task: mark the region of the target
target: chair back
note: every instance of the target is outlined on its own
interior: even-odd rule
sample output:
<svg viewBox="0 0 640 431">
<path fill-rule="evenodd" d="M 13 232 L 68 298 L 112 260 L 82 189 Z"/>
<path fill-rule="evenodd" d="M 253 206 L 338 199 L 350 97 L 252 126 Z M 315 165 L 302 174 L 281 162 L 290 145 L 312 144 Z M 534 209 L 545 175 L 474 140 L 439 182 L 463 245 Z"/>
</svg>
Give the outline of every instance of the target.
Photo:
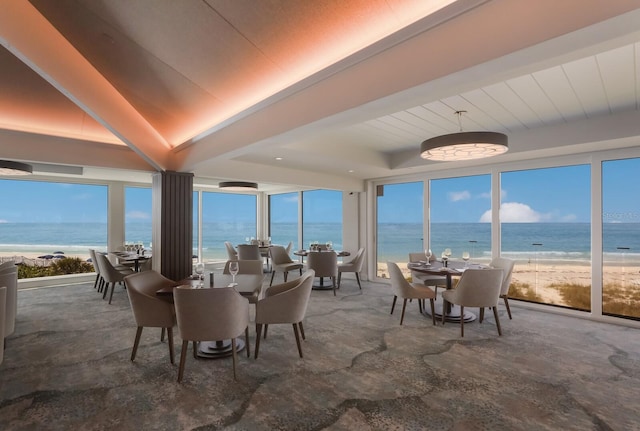
<svg viewBox="0 0 640 431">
<path fill-rule="evenodd" d="M 271 257 L 272 263 L 275 265 L 280 265 L 289 263 L 293 263 L 293 261 L 283 246 L 274 245 L 269 248 L 269 253 Z"/>
<path fill-rule="evenodd" d="M 99 276 L 100 272 L 96 259 L 96 253 L 94 249 L 89 249 L 90 259 L 91 257 L 91 262 L 94 268 L 94 270 Z"/>
<path fill-rule="evenodd" d="M 263 264 L 261 260 L 238 260 L 238 274 L 252 274 L 263 275 Z M 233 260 L 227 261 L 223 270 L 223 274 L 230 274 L 229 269 L 230 262 L 235 261 Z"/>
<path fill-rule="evenodd" d="M 306 312 L 312 288 L 314 278 L 316 275 L 313 270 L 308 270 L 299 278 L 268 288 L 265 293 L 265 297 L 258 302 L 256 308 L 256 315 L 255 319 L 256 323 L 264 323 L 268 324 L 277 323 L 297 323 L 303 320 Z"/>
<path fill-rule="evenodd" d="M 413 288 L 409 282 L 405 278 L 397 264 L 393 262 L 387 262 L 387 266 L 389 273 L 391 284 L 393 290 L 395 295 L 401 298 L 411 297 L 411 291 Z"/>
<path fill-rule="evenodd" d="M 242 334 L 249 324 L 249 303 L 247 299 L 242 297 L 233 287 L 193 289 L 189 287 L 175 287 L 174 292 L 174 303 L 180 336 L 183 340 L 194 341 L 201 341 L 220 340 L 234 338 Z"/>
<path fill-rule="evenodd" d="M 152 269 L 153 265 L 152 257 L 150 257 L 140 263 L 139 270 L 141 272 L 148 271 Z"/>
<path fill-rule="evenodd" d="M 503 270 L 503 278 L 501 287 L 500 296 L 507 295 L 509 290 L 512 276 L 513 268 L 514 270 L 515 261 L 511 259 L 501 258 L 495 258 L 490 262 L 490 267 L 494 268 L 498 268 Z"/>
<path fill-rule="evenodd" d="M 227 241 L 225 242 L 224 242 L 228 257 L 229 260 L 235 260 L 239 257 L 237 252 L 231 243 L 232 242 Z"/>
<path fill-rule="evenodd" d="M 290 241 L 287 246 L 285 250 L 286 250 L 287 255 L 290 255 L 292 251 L 293 246 L 293 242 L 291 241 Z"/>
<path fill-rule="evenodd" d="M 11 264 L 3 268 L 2 272 L 0 272 L 0 286 L 6 287 L 6 291 L 5 306 L 1 308 L 2 316 L 0 319 L 4 321 L 4 338 L 14 333 L 15 329 L 15 323 L 17 312 L 17 295 L 18 291 L 17 287 L 18 273 L 18 268 L 12 261 Z M 4 340 L 0 339 L 0 344 Z"/>
<path fill-rule="evenodd" d="M 176 321 L 173 304 L 157 297 L 156 292 L 162 288 L 176 286 L 175 282 L 165 277 L 153 270 L 149 270 L 143 272 L 135 273 L 124 278 L 127 293 L 129 297 L 132 310 L 137 326 L 152 327 L 173 327 Z"/>
<path fill-rule="evenodd" d="M 259 246 L 256 244 L 239 244 L 237 247 L 238 253 L 238 257 L 237 255 L 238 260 L 262 260 L 262 257 L 260 253 Z"/>
<path fill-rule="evenodd" d="M 466 269 L 454 290 L 455 296 L 453 303 L 467 307 L 492 307 L 497 306 L 503 279 L 503 269 Z"/>
<path fill-rule="evenodd" d="M 104 278 L 105 282 L 110 283 L 119 282 L 123 280 L 124 276 L 122 273 L 115 269 L 111 263 L 106 255 L 99 253 L 95 253 L 96 259 L 100 272 L 101 276 Z"/>
<path fill-rule="evenodd" d="M 364 258 L 365 248 L 360 248 L 357 252 L 353 259 L 349 263 L 353 265 L 356 272 L 361 272 L 364 262 Z"/>
<path fill-rule="evenodd" d="M 307 256 L 307 267 L 315 271 L 315 277 L 337 277 L 338 272 L 337 255 L 335 252 L 330 252 L 326 251 L 322 252 L 316 251 L 310 251 Z"/>
</svg>

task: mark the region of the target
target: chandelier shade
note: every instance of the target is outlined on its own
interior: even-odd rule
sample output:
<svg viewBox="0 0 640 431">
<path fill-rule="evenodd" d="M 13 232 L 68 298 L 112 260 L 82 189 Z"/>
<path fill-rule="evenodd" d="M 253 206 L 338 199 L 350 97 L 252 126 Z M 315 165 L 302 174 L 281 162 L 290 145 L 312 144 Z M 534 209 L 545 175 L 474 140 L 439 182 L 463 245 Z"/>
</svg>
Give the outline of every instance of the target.
<svg viewBox="0 0 640 431">
<path fill-rule="evenodd" d="M 258 184 L 253 182 L 233 181 L 229 181 L 225 182 L 219 182 L 219 188 L 224 190 L 233 191 L 254 191 L 258 189 Z"/>
<path fill-rule="evenodd" d="M 0 175 L 10 176 L 23 175 L 29 175 L 33 173 L 33 168 L 31 165 L 19 162 L 4 160 L 0 160 Z"/>
<path fill-rule="evenodd" d="M 422 142 L 420 152 L 421 157 L 425 159 L 437 161 L 450 161 L 467 160 L 490 157 L 502 154 L 508 151 L 508 137 L 504 134 L 496 132 L 480 131 L 474 132 L 462 132 L 444 135 L 428 139 Z"/>
</svg>

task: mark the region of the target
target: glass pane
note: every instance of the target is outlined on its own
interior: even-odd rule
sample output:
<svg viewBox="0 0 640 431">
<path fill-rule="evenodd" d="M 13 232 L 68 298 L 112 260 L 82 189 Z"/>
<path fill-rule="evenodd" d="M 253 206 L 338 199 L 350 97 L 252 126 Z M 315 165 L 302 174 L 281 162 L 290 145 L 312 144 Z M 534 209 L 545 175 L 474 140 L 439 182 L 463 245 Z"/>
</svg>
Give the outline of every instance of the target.
<svg viewBox="0 0 640 431">
<path fill-rule="evenodd" d="M 246 238 L 256 237 L 257 229 L 257 196 L 250 195 L 210 192 L 202 192 L 202 238 L 203 260 L 228 260 L 224 242 L 229 241 L 235 245 L 246 242 Z"/>
<path fill-rule="evenodd" d="M 129 187 L 125 187 L 125 243 L 141 244 L 147 249 L 151 249 L 152 233 L 152 193 L 151 188 Z"/>
<path fill-rule="evenodd" d="M 423 250 L 423 181 L 410 183 L 392 184 L 378 186 L 377 207 L 377 277 L 388 278 L 387 261 L 398 263 L 401 269 L 405 270 L 409 252 Z"/>
<path fill-rule="evenodd" d="M 491 175 L 482 175 L 434 180 L 430 181 L 430 213 L 431 217 L 430 236 L 430 247 L 436 257 L 440 258 L 445 249 L 449 249 L 451 253 L 450 260 L 461 260 L 464 252 L 469 253 L 471 262 L 489 263 L 491 256 Z"/>
<path fill-rule="evenodd" d="M 323 244 L 331 242 L 333 248 L 337 250 L 342 250 L 343 246 L 342 241 L 342 192 L 338 191 L 324 190 L 315 190 L 302 192 L 303 208 L 303 237 L 302 239 L 303 247 L 308 247 L 310 243 L 316 241 Z"/>
<path fill-rule="evenodd" d="M 106 252 L 107 244 L 107 186 L 15 180 L 0 180 L 0 191 L 4 201 L 12 204 L 0 205 L 0 261 L 12 261 L 25 264 L 19 266 L 19 278 L 25 278 L 60 274 L 48 272 L 53 269 L 52 264 L 60 259 L 52 256 L 79 257 L 83 262 L 89 258 L 88 249 L 93 248 Z M 87 270 L 94 271 L 90 264 Z"/>
<path fill-rule="evenodd" d="M 193 195 L 193 231 L 192 235 L 193 235 L 192 239 L 193 243 L 193 256 L 198 256 L 198 260 L 202 261 L 203 257 L 198 255 L 199 225 L 198 226 L 199 216 L 199 205 L 198 201 L 199 197 L 199 192 L 194 190 Z"/>
<path fill-rule="evenodd" d="M 640 318 L 640 278 L 639 274 L 640 260 L 640 211 L 638 200 L 629 196 L 629 184 L 637 184 L 640 179 L 640 159 L 621 160 L 602 162 L 603 238 L 603 313 L 613 315 L 636 318 Z"/>
<path fill-rule="evenodd" d="M 269 200 L 269 207 L 270 211 L 269 218 L 269 230 L 272 243 L 280 245 L 287 246 L 289 242 L 293 242 L 293 250 L 299 249 L 298 238 L 298 215 L 299 193 L 294 191 L 294 193 L 278 194 L 270 195 Z"/>
<path fill-rule="evenodd" d="M 531 301 L 590 311 L 591 278 L 590 165 L 564 167 L 508 172 L 501 174 L 501 206 L 500 210 L 502 250 L 503 257 L 516 259 L 509 296 Z"/>
</svg>

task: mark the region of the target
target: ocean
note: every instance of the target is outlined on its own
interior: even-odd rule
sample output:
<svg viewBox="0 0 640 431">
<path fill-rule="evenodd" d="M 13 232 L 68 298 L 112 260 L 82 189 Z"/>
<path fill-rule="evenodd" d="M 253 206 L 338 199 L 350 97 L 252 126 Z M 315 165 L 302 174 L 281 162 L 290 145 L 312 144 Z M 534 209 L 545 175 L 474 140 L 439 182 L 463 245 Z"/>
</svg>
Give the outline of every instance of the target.
<svg viewBox="0 0 640 431">
<path fill-rule="evenodd" d="M 502 225 L 502 255 L 520 260 L 536 259 L 541 260 L 588 262 L 591 258 L 590 224 L 586 223 L 507 223 Z M 59 250 L 68 255 L 86 255 L 89 247 L 105 251 L 107 239 L 107 227 L 105 223 L 0 223 L 0 255 L 10 252 L 33 254 L 51 254 Z M 464 250 L 470 252 L 473 259 L 488 259 L 491 255 L 491 225 L 486 223 L 433 223 L 430 247 L 437 257 L 446 248 L 452 249 L 452 258 L 459 258 Z M 423 251 L 422 225 L 418 223 L 388 223 L 379 225 L 377 232 L 379 261 L 406 261 L 408 252 Z M 608 223 L 603 225 L 604 261 L 611 262 L 640 263 L 640 223 Z M 255 226 L 241 223 L 203 223 L 203 259 L 226 259 L 224 242 L 243 243 L 255 233 Z M 342 249 L 342 226 L 336 223 L 309 223 L 304 228 L 304 248 L 312 241 L 323 243 L 331 240 L 335 249 Z M 142 241 L 146 248 L 151 244 L 151 223 L 127 223 L 126 240 L 136 242 Z M 272 228 L 272 243 L 285 245 L 297 236 L 297 223 L 273 223 Z M 198 250 L 194 234 L 194 253 Z M 299 247 L 294 240 L 294 249 Z"/>
</svg>

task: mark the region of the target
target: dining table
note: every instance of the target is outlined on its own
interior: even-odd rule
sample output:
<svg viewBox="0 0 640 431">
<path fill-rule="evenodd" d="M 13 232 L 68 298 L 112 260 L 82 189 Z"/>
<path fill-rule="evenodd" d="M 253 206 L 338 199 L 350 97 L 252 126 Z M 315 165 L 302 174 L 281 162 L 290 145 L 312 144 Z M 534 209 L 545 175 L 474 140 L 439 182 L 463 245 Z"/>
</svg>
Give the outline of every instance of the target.
<svg viewBox="0 0 640 431">
<path fill-rule="evenodd" d="M 425 261 L 408 263 L 407 267 L 412 271 L 425 274 L 445 277 L 446 281 L 446 289 L 449 290 L 453 288 L 453 277 L 461 277 L 466 269 L 479 269 L 486 268 L 485 265 L 461 262 L 449 260 L 445 262 L 436 260 L 429 262 Z M 473 322 L 477 317 L 475 314 L 467 310 L 463 310 L 465 315 L 461 316 L 461 307 L 449 303 L 443 299 L 442 301 L 436 301 L 434 306 L 436 319 L 442 319 L 443 312 L 446 321 L 455 322 L 460 322 L 461 317 L 465 322 Z M 429 310 L 424 310 L 427 315 Z"/>
<path fill-rule="evenodd" d="M 133 263 L 135 272 L 139 272 L 140 267 L 140 263 L 146 261 L 152 257 L 151 254 L 147 253 L 140 254 L 133 252 L 118 251 L 108 253 L 111 254 L 117 258 L 119 263 Z"/>
<path fill-rule="evenodd" d="M 212 278 L 208 272 L 201 280 L 197 275 L 181 280 L 174 286 L 162 288 L 155 292 L 157 296 L 173 303 L 173 289 L 176 287 L 187 288 L 208 288 L 231 287 L 233 279 L 233 275 L 215 273 Z M 249 303 L 255 304 L 258 300 L 260 296 L 264 279 L 264 275 L 254 274 L 239 274 L 235 276 L 235 285 L 233 286 L 239 294 L 248 299 Z M 224 358 L 232 355 L 232 346 L 231 339 L 226 340 L 201 341 L 198 345 L 197 356 L 204 359 L 215 359 Z M 245 341 L 240 338 L 236 338 L 236 352 L 242 351 L 245 347 Z M 213 285 L 210 284 L 213 279 Z"/>
</svg>

